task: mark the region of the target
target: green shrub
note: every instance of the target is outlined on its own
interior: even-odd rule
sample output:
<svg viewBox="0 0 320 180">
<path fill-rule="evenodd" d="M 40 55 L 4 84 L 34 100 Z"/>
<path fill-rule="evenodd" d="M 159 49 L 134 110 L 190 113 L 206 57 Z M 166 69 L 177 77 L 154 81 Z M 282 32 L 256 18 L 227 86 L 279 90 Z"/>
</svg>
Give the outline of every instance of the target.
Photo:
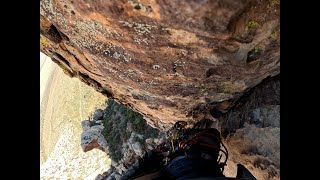
<svg viewBox="0 0 320 180">
<path fill-rule="evenodd" d="M 145 144 L 145 139 L 150 138 L 156 138 L 159 134 L 159 130 L 153 128 L 147 125 L 146 121 L 144 120 L 142 115 L 134 111 L 130 108 L 123 106 L 112 100 L 108 100 L 106 109 L 104 110 L 105 114 L 103 122 L 104 126 L 103 134 L 108 143 L 109 147 L 109 155 L 111 159 L 117 162 L 124 156 L 121 151 L 122 145 L 126 143 L 130 137 L 132 132 L 129 132 L 127 129 L 128 123 L 131 123 L 132 131 L 138 134 L 144 135 L 142 139 L 136 137 L 132 140 L 139 142 L 143 147 Z"/>
</svg>

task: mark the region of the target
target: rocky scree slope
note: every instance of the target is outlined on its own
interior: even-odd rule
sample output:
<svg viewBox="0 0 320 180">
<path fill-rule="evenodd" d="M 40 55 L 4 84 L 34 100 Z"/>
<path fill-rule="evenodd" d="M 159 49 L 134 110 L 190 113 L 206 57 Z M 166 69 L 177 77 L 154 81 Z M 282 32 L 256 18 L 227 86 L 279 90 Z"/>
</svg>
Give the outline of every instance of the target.
<svg viewBox="0 0 320 180">
<path fill-rule="evenodd" d="M 98 109 L 94 112 L 92 119 L 82 121 L 82 125 L 83 131 L 81 135 L 81 146 L 83 151 L 86 152 L 96 148 L 105 152 L 111 159 L 111 166 L 109 170 L 103 174 L 99 175 L 97 179 L 105 178 L 109 177 L 119 179 L 121 175 L 129 169 L 137 160 L 140 157 L 148 150 L 152 150 L 166 139 L 165 134 L 154 128 L 148 125 L 141 115 L 126 107 L 112 100 L 108 100 L 107 106 L 104 110 Z"/>
</svg>

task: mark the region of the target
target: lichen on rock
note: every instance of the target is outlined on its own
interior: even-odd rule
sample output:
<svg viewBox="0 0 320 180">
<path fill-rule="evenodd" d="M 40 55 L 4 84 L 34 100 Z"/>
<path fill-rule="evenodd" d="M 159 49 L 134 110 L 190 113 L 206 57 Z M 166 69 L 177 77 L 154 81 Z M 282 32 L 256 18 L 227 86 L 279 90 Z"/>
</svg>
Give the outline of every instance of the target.
<svg viewBox="0 0 320 180">
<path fill-rule="evenodd" d="M 279 15 L 280 11 L 278 3 L 266 1 L 200 1 L 172 1 L 168 2 L 151 0 L 143 1 L 72 1 L 42 0 L 40 4 L 40 50 L 49 56 L 71 77 L 77 77 L 103 94 L 124 104 L 130 106 L 133 110 L 142 114 L 149 124 L 162 130 L 166 130 L 178 120 L 199 120 L 220 103 L 238 98 L 247 90 L 258 84 L 267 77 L 279 74 L 280 66 Z M 252 55 L 253 49 L 259 47 L 259 53 Z M 192 87 L 186 86 L 177 86 L 177 84 L 192 84 Z M 128 69 L 139 73 L 127 73 Z M 208 111 L 198 111 L 199 107 Z"/>
</svg>

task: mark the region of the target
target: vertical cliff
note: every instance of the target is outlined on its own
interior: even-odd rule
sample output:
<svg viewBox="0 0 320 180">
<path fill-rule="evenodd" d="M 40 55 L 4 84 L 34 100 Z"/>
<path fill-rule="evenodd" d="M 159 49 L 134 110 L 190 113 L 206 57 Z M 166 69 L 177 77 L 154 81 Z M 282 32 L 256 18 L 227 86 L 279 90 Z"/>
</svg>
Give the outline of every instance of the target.
<svg viewBox="0 0 320 180">
<path fill-rule="evenodd" d="M 40 0 L 40 50 L 51 57 L 53 61 L 59 65 L 67 75 L 78 78 L 101 93 L 126 105 L 141 113 L 150 125 L 163 130 L 168 129 L 176 120 L 200 120 L 206 116 L 210 116 L 210 112 L 213 108 L 225 113 L 241 95 L 267 77 L 279 74 L 280 70 L 280 42 L 279 1 L 275 0 L 267 1 L 242 0 L 238 1 L 228 0 L 192 0 L 180 1 L 158 0 L 111 0 L 107 1 L 71 0 Z"/>
</svg>

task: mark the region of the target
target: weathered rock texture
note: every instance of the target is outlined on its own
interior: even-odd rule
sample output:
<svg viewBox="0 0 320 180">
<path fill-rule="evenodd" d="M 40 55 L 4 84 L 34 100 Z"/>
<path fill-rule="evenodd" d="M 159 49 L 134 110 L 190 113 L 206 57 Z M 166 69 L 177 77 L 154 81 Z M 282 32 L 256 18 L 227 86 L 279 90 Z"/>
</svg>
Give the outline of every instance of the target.
<svg viewBox="0 0 320 180">
<path fill-rule="evenodd" d="M 202 119 L 209 110 L 215 107 L 223 111 L 230 108 L 234 99 L 238 98 L 243 92 L 261 82 L 264 78 L 278 74 L 280 70 L 280 52 L 279 1 L 221 0 L 196 0 L 180 1 L 158 0 L 111 0 L 107 1 L 71 0 L 60 1 L 56 0 L 41 0 L 40 7 L 40 50 L 49 56 L 71 77 L 75 76 L 98 91 L 134 109 L 144 115 L 150 125 L 163 129 L 167 129 L 177 120 Z"/>
<path fill-rule="evenodd" d="M 85 120 L 81 122 L 83 131 L 81 135 L 81 145 L 84 152 L 90 151 L 95 148 L 104 151 L 108 155 L 111 160 L 111 165 L 110 170 L 96 177 L 96 179 L 106 179 L 108 176 L 111 179 L 119 176 L 126 172 L 127 176 L 134 172 L 129 168 L 138 162 L 139 156 L 143 156 L 146 151 L 156 148 L 158 145 L 167 140 L 165 133 L 161 133 L 158 129 L 155 129 L 147 125 L 140 114 L 133 111 L 129 108 L 127 108 L 109 99 L 107 106 L 104 110 L 98 109 L 93 113 L 92 120 Z"/>
<path fill-rule="evenodd" d="M 89 120 L 86 120 L 82 122 L 82 127 L 84 131 L 82 132 L 81 137 L 81 146 L 83 151 L 86 152 L 91 150 L 95 148 L 98 148 L 102 150 L 107 153 L 109 152 L 108 150 L 108 146 L 107 142 L 102 134 L 104 127 L 103 125 L 96 125 L 92 126 L 89 124 L 83 123 Z M 87 126 L 88 125 L 90 126 Z"/>
<path fill-rule="evenodd" d="M 236 174 L 236 164 L 239 163 L 243 164 L 258 179 L 280 179 L 280 99 L 280 75 L 271 78 L 267 78 L 261 83 L 253 88 L 243 101 L 240 106 L 236 108 L 232 108 L 229 112 L 225 114 L 225 119 L 221 121 L 222 123 L 222 134 L 228 134 L 225 140 L 225 144 L 229 151 L 229 158 L 227 166 L 224 171 L 226 176 L 234 177 Z"/>
</svg>

